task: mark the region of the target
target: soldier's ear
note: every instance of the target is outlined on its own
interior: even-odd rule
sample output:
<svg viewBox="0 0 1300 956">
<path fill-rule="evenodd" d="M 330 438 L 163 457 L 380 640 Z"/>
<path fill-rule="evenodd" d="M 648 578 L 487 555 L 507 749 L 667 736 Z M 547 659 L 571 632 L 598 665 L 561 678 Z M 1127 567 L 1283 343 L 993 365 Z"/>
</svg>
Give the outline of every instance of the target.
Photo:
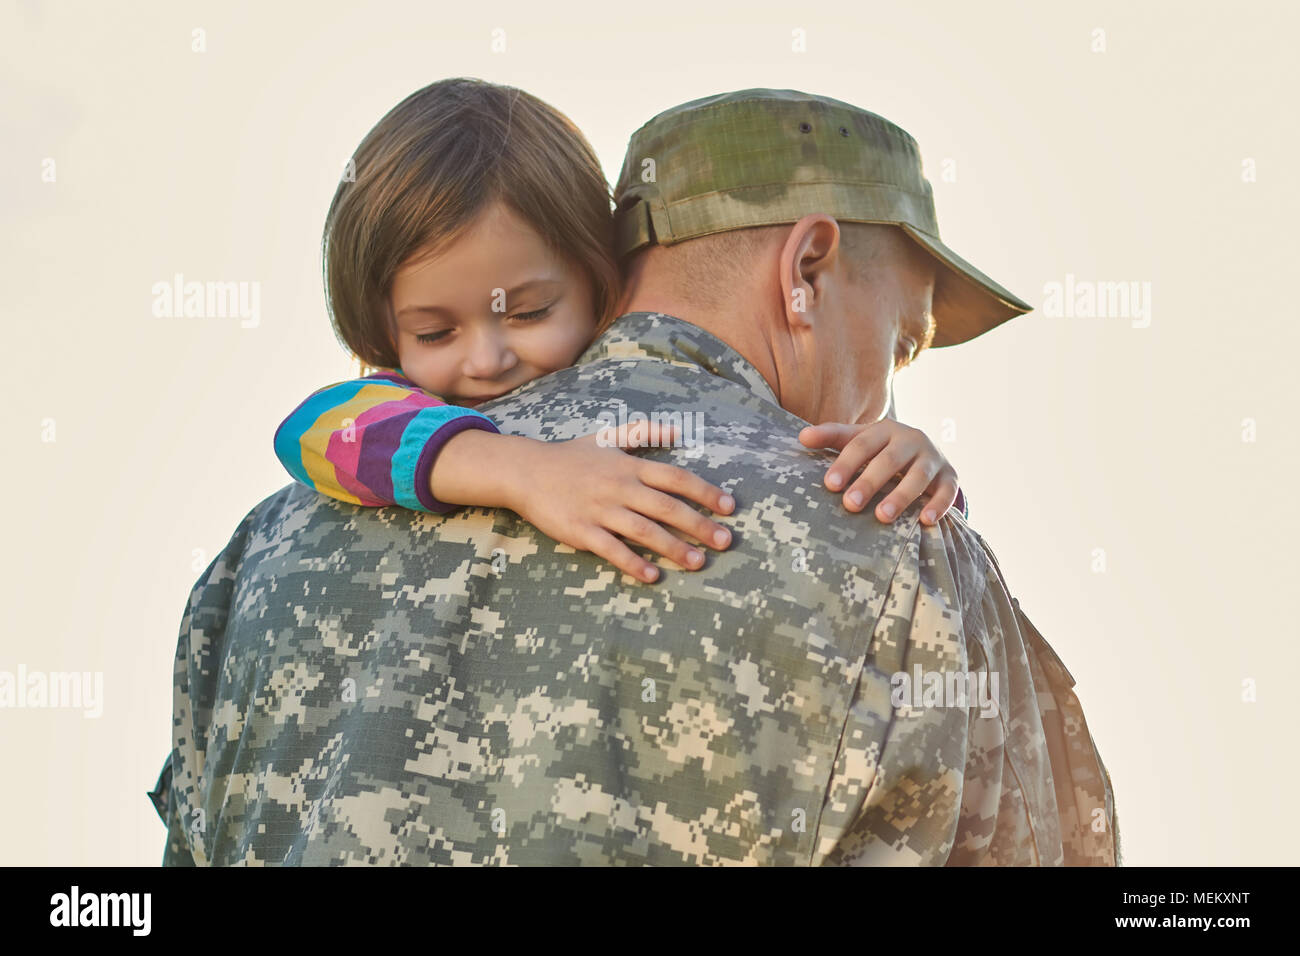
<svg viewBox="0 0 1300 956">
<path fill-rule="evenodd" d="M 792 225 L 780 250 L 779 268 L 786 320 L 792 329 L 807 328 L 826 301 L 827 280 L 841 250 L 839 226 L 834 218 L 823 214 L 812 214 L 803 217 Z"/>
</svg>

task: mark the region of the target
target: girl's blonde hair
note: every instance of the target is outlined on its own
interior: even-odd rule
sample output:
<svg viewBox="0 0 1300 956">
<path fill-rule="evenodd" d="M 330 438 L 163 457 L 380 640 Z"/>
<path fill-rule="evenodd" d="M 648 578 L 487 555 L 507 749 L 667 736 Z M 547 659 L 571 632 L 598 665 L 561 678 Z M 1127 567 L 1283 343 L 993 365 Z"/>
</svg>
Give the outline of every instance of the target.
<svg viewBox="0 0 1300 956">
<path fill-rule="evenodd" d="M 387 300 L 396 271 L 414 255 L 432 252 L 453 239 L 493 202 L 500 200 L 538 232 L 553 250 L 580 268 L 590 280 L 598 334 L 611 323 L 619 292 L 619 266 L 612 252 L 612 206 L 609 187 L 592 148 L 574 124 L 554 108 L 522 90 L 474 79 L 456 78 L 436 82 L 408 96 L 379 121 L 359 145 L 330 205 L 322 241 L 326 297 L 335 333 L 365 369 L 398 367 Z"/>
</svg>

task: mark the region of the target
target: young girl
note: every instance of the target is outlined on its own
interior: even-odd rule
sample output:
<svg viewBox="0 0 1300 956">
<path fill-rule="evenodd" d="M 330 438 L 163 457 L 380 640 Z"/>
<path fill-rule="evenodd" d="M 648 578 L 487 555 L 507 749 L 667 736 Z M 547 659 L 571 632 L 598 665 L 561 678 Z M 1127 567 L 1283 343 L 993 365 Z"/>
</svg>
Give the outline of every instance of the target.
<svg viewBox="0 0 1300 956">
<path fill-rule="evenodd" d="M 353 157 L 354 176 L 340 183 L 327 217 L 323 245 L 327 295 L 336 334 L 355 356 L 380 372 L 315 391 L 281 423 L 274 438 L 276 453 L 292 477 L 342 502 L 444 513 L 461 504 L 509 508 L 556 540 L 599 555 L 640 580 L 654 582 L 659 572 L 616 536 L 643 546 L 690 570 L 704 566 L 703 553 L 667 530 L 671 527 L 719 551 L 730 544 L 729 531 L 675 495 L 728 515 L 735 503 L 722 489 L 678 467 L 626 454 L 627 448 L 671 444 L 675 434 L 649 427 L 552 443 L 501 434 L 488 416 L 474 408 L 574 362 L 614 319 L 620 273 L 611 249 L 612 212 L 608 186 L 591 147 L 569 119 L 528 93 L 475 80 L 455 79 L 433 83 L 402 101 L 369 132 Z M 824 425 L 803 429 L 799 439 L 810 448 L 840 448 L 825 485 L 835 491 L 888 447 L 908 477 L 877 509 L 877 518 L 888 523 L 924 490 L 932 496 L 922 520 L 934 525 L 960 495 L 952 468 L 922 433 L 888 419 L 866 426 Z M 880 459 L 845 490 L 845 507 L 856 512 L 895 472 Z"/>
</svg>

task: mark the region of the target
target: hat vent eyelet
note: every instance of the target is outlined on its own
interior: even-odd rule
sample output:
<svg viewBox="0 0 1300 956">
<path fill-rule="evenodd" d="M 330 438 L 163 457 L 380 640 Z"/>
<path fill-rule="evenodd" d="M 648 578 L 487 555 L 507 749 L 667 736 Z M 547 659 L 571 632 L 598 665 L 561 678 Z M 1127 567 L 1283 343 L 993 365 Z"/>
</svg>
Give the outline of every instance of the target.
<svg viewBox="0 0 1300 956">
<path fill-rule="evenodd" d="M 840 135 L 847 138 L 850 134 L 848 129 L 842 125 L 839 129 Z"/>
<path fill-rule="evenodd" d="M 802 133 L 807 133 L 811 132 L 812 128 L 811 124 L 807 122 L 800 122 L 799 128 Z"/>
</svg>

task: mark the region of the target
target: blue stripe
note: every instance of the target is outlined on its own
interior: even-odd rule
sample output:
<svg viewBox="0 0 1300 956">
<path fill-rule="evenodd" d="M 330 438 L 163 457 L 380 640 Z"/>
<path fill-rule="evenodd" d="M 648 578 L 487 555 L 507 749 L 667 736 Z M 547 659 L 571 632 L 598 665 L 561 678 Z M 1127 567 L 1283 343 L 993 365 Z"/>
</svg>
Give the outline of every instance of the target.
<svg viewBox="0 0 1300 956">
<path fill-rule="evenodd" d="M 490 422 L 487 416 L 467 408 L 451 405 L 444 405 L 421 409 L 404 430 L 400 445 L 393 455 L 390 472 L 394 499 L 397 504 L 407 509 L 428 512 L 417 496 L 415 490 L 416 470 L 422 452 L 432 436 L 449 421 L 466 416 L 480 418 Z"/>
<path fill-rule="evenodd" d="M 305 434 L 325 412 L 350 400 L 363 388 L 375 382 L 359 379 L 337 384 L 318 391 L 308 398 L 282 422 L 274 437 L 275 453 L 284 466 L 295 479 L 309 487 L 316 488 L 303 464 L 301 440 Z"/>
</svg>

